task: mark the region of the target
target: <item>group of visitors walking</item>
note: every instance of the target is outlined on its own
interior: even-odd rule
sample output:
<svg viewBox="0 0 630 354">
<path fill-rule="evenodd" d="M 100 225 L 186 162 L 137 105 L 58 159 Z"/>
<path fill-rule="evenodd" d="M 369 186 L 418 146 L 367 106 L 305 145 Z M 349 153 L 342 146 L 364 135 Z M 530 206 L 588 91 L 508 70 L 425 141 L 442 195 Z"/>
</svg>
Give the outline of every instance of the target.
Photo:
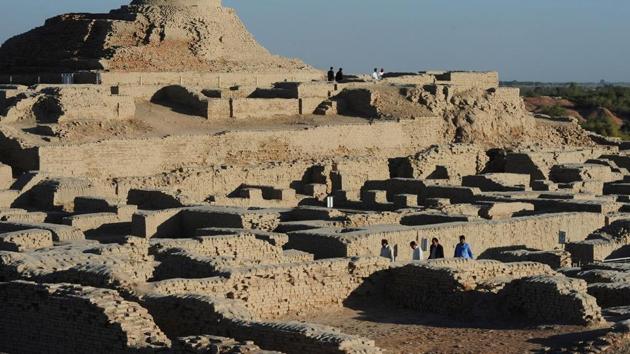
<svg viewBox="0 0 630 354">
<path fill-rule="evenodd" d="M 471 246 L 466 242 L 466 238 L 463 235 L 459 237 L 459 243 L 455 246 L 454 254 L 454 258 L 473 259 L 474 257 Z M 429 250 L 428 259 L 441 259 L 445 258 L 444 249 L 437 238 L 433 238 Z M 395 252 L 389 244 L 388 240 L 384 239 L 381 242 L 380 256 L 388 259 L 394 263 L 396 256 Z M 411 254 L 411 259 L 414 261 L 420 261 L 424 260 L 424 256 L 422 248 L 414 241 L 410 242 Z"/>
</svg>

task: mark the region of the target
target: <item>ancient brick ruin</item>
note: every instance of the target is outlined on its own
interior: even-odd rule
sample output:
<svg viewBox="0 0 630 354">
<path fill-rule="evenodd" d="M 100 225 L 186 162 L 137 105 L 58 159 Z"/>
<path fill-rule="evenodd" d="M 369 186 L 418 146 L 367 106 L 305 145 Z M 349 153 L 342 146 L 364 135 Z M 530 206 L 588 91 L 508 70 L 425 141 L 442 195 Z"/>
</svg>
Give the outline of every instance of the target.
<svg viewBox="0 0 630 354">
<path fill-rule="evenodd" d="M 219 0 L 137 0 L 107 14 L 69 14 L 52 18 L 43 26 L 7 41 L 0 49 L 0 331 L 0 353 L 160 352 L 181 353 L 393 353 L 369 335 L 350 334 L 326 324 L 309 321 L 326 312 L 339 313 L 353 306 L 375 302 L 419 318 L 428 314 L 455 321 L 470 320 L 496 321 L 510 326 L 559 325 L 601 330 L 604 350 L 621 350 L 630 340 L 626 331 L 615 332 L 630 315 L 630 219 L 630 144 L 587 133 L 572 121 L 537 118 L 526 111 L 517 89 L 500 87 L 497 73 L 457 72 L 425 72 L 388 75 L 378 83 L 361 76 L 338 82 L 325 82 L 323 73 L 297 60 L 271 55 L 249 35 L 232 9 L 223 8 Z M 472 246 L 476 260 L 452 259 L 453 252 L 462 234 Z M 447 259 L 426 260 L 433 237 L 440 239 Z M 395 261 L 380 256 L 382 239 L 388 240 Z M 412 240 L 425 252 L 423 261 L 412 260 Z M 599 350 L 596 343 L 578 350 Z"/>
</svg>

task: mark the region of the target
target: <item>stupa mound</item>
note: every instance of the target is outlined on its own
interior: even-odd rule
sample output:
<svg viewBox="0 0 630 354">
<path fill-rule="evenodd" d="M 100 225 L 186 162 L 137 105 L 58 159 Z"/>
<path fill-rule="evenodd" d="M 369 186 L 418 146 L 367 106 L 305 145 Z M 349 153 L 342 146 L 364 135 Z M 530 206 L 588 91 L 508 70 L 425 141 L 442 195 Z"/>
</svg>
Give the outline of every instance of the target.
<svg viewBox="0 0 630 354">
<path fill-rule="evenodd" d="M 49 19 L 43 26 L 8 40 L 0 49 L 0 72 L 14 73 L 73 72 L 80 70 L 96 70 L 154 72 L 188 71 L 207 72 L 255 72 L 259 73 L 290 72 L 316 72 L 312 68 L 300 61 L 272 55 L 255 40 L 232 9 L 222 7 L 220 0 L 135 0 L 128 6 L 124 6 L 107 14 L 66 14 Z"/>
</svg>

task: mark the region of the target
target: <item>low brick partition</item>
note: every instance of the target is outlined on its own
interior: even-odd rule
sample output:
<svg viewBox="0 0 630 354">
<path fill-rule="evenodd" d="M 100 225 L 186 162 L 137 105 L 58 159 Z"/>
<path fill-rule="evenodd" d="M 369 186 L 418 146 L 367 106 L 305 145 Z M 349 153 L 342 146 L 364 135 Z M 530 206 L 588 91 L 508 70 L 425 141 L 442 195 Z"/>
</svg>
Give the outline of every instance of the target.
<svg viewBox="0 0 630 354">
<path fill-rule="evenodd" d="M 252 233 L 244 231 L 241 233 L 230 235 L 202 236 L 197 236 L 193 238 L 177 239 L 155 239 L 151 240 L 151 254 L 158 255 L 165 250 L 172 249 L 182 249 L 200 255 L 208 257 L 229 257 L 237 259 L 264 261 L 270 263 L 277 263 L 283 259 L 283 250 L 281 246 L 277 246 L 268 241 L 259 239 Z"/>
<path fill-rule="evenodd" d="M 382 353 L 380 349 L 376 347 L 374 341 L 356 336 L 346 335 L 331 327 L 297 322 L 271 322 L 259 321 L 252 318 L 244 303 L 238 300 L 218 299 L 212 296 L 196 295 L 180 295 L 162 296 L 153 294 L 145 297 L 143 302 L 155 319 L 156 323 L 171 337 L 192 336 L 202 334 L 210 334 L 230 337 L 243 341 L 252 341 L 264 349 L 277 350 L 291 354 L 296 353 L 340 354 L 344 353 L 353 354 L 373 354 Z"/>
<path fill-rule="evenodd" d="M 285 251 L 280 247 L 276 246 L 265 240 L 260 240 L 250 233 L 240 233 L 242 234 L 230 235 L 203 236 L 190 239 L 152 239 L 152 246 L 150 251 L 160 263 L 156 268 L 153 280 L 160 280 L 178 278 L 204 278 L 229 274 L 231 268 L 253 266 L 261 264 L 271 264 L 290 263 L 294 260 L 300 262 L 309 260 L 312 256 L 305 254 L 294 255 L 294 259 L 285 256 Z"/>
<path fill-rule="evenodd" d="M 232 118 L 241 119 L 265 119 L 272 118 L 275 116 L 291 116 L 300 114 L 298 99 L 271 99 L 263 98 L 259 99 L 253 98 L 246 98 L 242 99 L 231 99 L 232 111 Z"/>
<path fill-rule="evenodd" d="M 622 218 L 614 221 L 609 225 L 595 231 L 588 236 L 586 240 L 578 242 L 571 242 L 566 245 L 566 250 L 570 252 L 573 259 L 573 263 L 580 264 L 586 264 L 594 262 L 599 262 L 611 258 L 625 258 L 630 256 L 630 220 Z"/>
<path fill-rule="evenodd" d="M 601 310 L 592 296 L 588 295 L 584 281 L 561 276 L 551 270 L 549 266 L 533 262 L 511 263 L 506 264 L 495 261 L 438 260 L 412 264 L 390 270 L 386 294 L 394 303 L 419 311 L 443 314 L 460 317 L 464 314 L 477 318 L 502 316 L 510 320 L 544 323 L 565 323 L 583 325 L 602 322 Z M 545 315 L 548 303 L 555 306 Z"/>
<path fill-rule="evenodd" d="M 278 212 L 273 210 L 261 210 L 231 207 L 200 206 L 202 207 L 192 207 L 147 211 L 142 210 L 133 214 L 131 227 L 133 235 L 147 238 L 156 237 L 184 237 L 194 235 L 198 229 L 211 227 L 249 229 L 267 231 L 272 231 L 280 224 L 280 216 Z"/>
<path fill-rule="evenodd" d="M 23 279 L 25 280 L 69 282 L 92 286 L 111 286 L 118 289 L 123 287 L 126 291 L 133 292 L 132 286 L 137 283 L 143 283 L 152 277 L 154 269 L 153 258 L 148 253 L 149 245 L 147 240 L 133 237 L 129 237 L 120 244 L 73 244 L 51 248 L 44 251 L 34 251 L 18 253 L 14 252 L 0 251 L 0 281 L 6 281 Z"/>
<path fill-rule="evenodd" d="M 116 291 L 66 284 L 41 284 L 19 281 L 0 283 L 0 339 L 0 350 L 12 353 L 41 353 L 45 352 L 70 353 L 88 353 L 97 351 L 111 353 L 152 352 L 167 349 L 170 345 L 170 341 L 154 322 L 148 311 L 136 303 L 124 300 Z"/>
<path fill-rule="evenodd" d="M 19 252 L 50 247 L 53 247 L 53 237 L 51 232 L 47 230 L 37 229 L 28 229 L 19 231 L 11 232 L 0 234 L 0 250 Z"/>
<path fill-rule="evenodd" d="M 288 315 L 310 313 L 323 309 L 342 306 L 344 301 L 355 291 L 360 290 L 362 294 L 376 293 L 383 284 L 376 280 L 383 270 L 388 269 L 391 264 L 386 259 L 375 257 L 376 258 L 332 259 L 310 262 L 273 265 L 262 265 L 230 269 L 230 273 L 225 277 L 215 277 L 200 279 L 172 279 L 148 283 L 150 292 L 164 295 L 193 294 L 210 295 L 243 300 L 247 309 L 257 318 L 266 319 L 277 319 Z"/>
<path fill-rule="evenodd" d="M 182 337 L 176 339 L 173 343 L 173 352 L 185 354 L 234 353 L 267 354 L 282 354 L 281 352 L 273 351 L 268 351 L 262 350 L 252 342 L 239 342 L 233 339 L 229 338 L 206 335 Z"/>
<path fill-rule="evenodd" d="M 533 249 L 550 250 L 560 245 L 559 235 L 562 230 L 573 240 L 583 240 L 592 232 L 604 226 L 605 218 L 602 214 L 588 213 L 558 213 L 514 218 L 507 220 L 487 220 L 415 226 L 385 225 L 340 229 L 328 228 L 297 231 L 288 233 L 289 239 L 288 247 L 312 253 L 318 258 L 365 256 L 378 256 L 380 252 L 381 240 L 386 238 L 396 253 L 397 260 L 404 261 L 412 260 L 408 245 L 412 240 L 421 245 L 423 239 L 430 240 L 434 237 L 438 238 L 443 246 L 447 257 L 452 256 L 460 235 L 465 235 L 476 256 L 480 256 L 486 251 L 517 245 Z"/>
<path fill-rule="evenodd" d="M 85 239 L 85 236 L 83 232 L 77 228 L 71 226 L 48 223 L 30 223 L 8 222 L 0 222 L 0 232 L 10 232 L 37 229 L 46 230 L 52 232 L 53 241 L 80 241 Z"/>
<path fill-rule="evenodd" d="M 540 323 L 578 324 L 583 325 L 598 324 L 604 321 L 600 309 L 595 298 L 587 293 L 587 285 L 585 281 L 559 275 L 557 276 L 535 276 L 515 280 L 507 284 L 498 294 L 502 309 L 515 320 L 523 320 Z"/>
<path fill-rule="evenodd" d="M 630 283 L 626 281 L 622 282 L 608 283 L 599 283 L 589 284 L 588 289 L 588 293 L 595 297 L 599 305 L 605 308 L 607 307 L 626 306 L 630 305 Z"/>
<path fill-rule="evenodd" d="M 570 267 L 572 264 L 571 254 L 569 252 L 560 250 L 543 251 L 524 249 L 510 249 L 506 250 L 501 250 L 486 256 L 483 258 L 497 260 L 503 262 L 536 262 L 548 265 L 553 269 L 556 269 L 564 267 Z"/>
</svg>

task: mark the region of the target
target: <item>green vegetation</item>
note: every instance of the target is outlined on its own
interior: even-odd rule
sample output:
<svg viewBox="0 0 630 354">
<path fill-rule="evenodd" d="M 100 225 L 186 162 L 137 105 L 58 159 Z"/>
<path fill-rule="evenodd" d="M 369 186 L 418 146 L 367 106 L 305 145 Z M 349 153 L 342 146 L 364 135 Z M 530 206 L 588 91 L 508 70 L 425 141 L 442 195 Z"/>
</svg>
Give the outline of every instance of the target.
<svg viewBox="0 0 630 354">
<path fill-rule="evenodd" d="M 582 124 L 583 128 L 601 135 L 612 137 L 621 137 L 626 138 L 626 134 L 623 134 L 620 129 L 610 117 L 606 115 L 601 112 L 594 117 L 592 117 Z"/>
<path fill-rule="evenodd" d="M 555 106 L 546 106 L 541 108 L 540 113 L 553 117 L 563 117 L 567 116 L 567 111 L 564 107 L 557 105 L 553 105 Z"/>
<path fill-rule="evenodd" d="M 526 84 L 521 86 L 517 83 L 508 84 L 508 86 L 520 87 L 523 97 L 538 97 L 542 96 L 559 97 L 572 101 L 575 105 L 575 109 L 579 111 L 592 111 L 602 107 L 607 109 L 624 120 L 623 126 L 619 127 L 617 123 L 603 112 L 599 112 L 594 116 L 590 116 L 588 120 L 582 124 L 583 128 L 602 135 L 613 137 L 630 138 L 630 120 L 630 105 L 630 87 L 606 85 L 600 86 L 585 86 L 572 83 L 556 85 L 546 84 Z M 541 113 L 554 117 L 566 115 L 566 109 L 558 105 L 541 108 Z"/>
<path fill-rule="evenodd" d="M 544 86 L 528 87 L 522 88 L 523 95 L 527 97 L 547 96 L 558 97 L 562 97 L 573 101 L 579 109 L 594 109 L 600 107 L 604 107 L 617 114 L 626 116 L 630 115 L 630 87 L 612 86 L 603 86 L 591 88 L 580 86 L 576 84 L 570 84 L 565 86 Z"/>
</svg>

